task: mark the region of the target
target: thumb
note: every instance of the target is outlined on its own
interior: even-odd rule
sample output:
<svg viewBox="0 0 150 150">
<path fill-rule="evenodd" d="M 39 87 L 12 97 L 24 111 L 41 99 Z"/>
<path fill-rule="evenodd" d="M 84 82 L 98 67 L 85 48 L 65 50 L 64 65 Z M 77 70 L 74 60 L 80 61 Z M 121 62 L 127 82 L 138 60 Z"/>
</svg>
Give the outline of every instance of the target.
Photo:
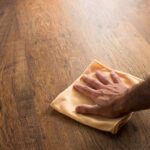
<svg viewBox="0 0 150 150">
<path fill-rule="evenodd" d="M 77 113 L 86 114 L 92 114 L 99 115 L 100 113 L 100 107 L 97 105 L 93 105 L 84 104 L 76 106 L 75 112 L 76 111 Z"/>
</svg>

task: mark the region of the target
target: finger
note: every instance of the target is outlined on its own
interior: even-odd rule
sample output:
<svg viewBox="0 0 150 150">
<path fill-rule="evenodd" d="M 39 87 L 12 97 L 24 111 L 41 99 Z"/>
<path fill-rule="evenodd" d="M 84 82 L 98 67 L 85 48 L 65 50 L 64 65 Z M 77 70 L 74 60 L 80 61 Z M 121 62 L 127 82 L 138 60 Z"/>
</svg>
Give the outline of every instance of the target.
<svg viewBox="0 0 150 150">
<path fill-rule="evenodd" d="M 102 73 L 99 71 L 96 72 L 96 77 L 98 78 L 100 82 L 106 85 L 109 84 L 111 84 L 110 80 Z"/>
<path fill-rule="evenodd" d="M 83 81 L 88 85 L 93 88 L 96 89 L 98 89 L 102 87 L 102 84 L 97 80 L 87 76 L 88 75 L 83 75 L 85 76 L 82 76 Z"/>
<path fill-rule="evenodd" d="M 75 110 L 77 113 L 86 114 L 90 114 L 99 115 L 100 111 L 100 107 L 97 105 L 93 105 L 81 104 L 83 105 L 78 105 Z"/>
<path fill-rule="evenodd" d="M 97 91 L 87 86 L 82 85 L 78 84 L 76 84 L 73 86 L 74 88 L 75 89 L 80 93 L 92 99 L 93 99 L 93 98 L 97 92 Z"/>
<path fill-rule="evenodd" d="M 110 73 L 112 79 L 114 83 L 121 83 L 122 82 L 118 75 L 117 75 L 114 71 Z"/>
</svg>

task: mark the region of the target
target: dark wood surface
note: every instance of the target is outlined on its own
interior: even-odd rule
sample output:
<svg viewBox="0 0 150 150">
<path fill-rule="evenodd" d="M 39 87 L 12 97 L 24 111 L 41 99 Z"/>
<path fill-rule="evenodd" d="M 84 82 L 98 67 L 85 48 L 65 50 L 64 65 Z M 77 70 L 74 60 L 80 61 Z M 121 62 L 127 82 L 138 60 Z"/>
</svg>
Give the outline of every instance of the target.
<svg viewBox="0 0 150 150">
<path fill-rule="evenodd" d="M 93 59 L 97 59 L 113 68 L 128 72 L 138 77 L 143 78 L 150 73 L 150 0 L 0 0 L 0 150 L 92 150 L 146 150 L 150 149 L 150 112 L 149 110 L 136 113 L 126 126 L 123 127 L 117 135 L 111 135 L 83 125 L 52 110 L 49 106 L 50 103 L 56 96 L 76 79 Z"/>
</svg>

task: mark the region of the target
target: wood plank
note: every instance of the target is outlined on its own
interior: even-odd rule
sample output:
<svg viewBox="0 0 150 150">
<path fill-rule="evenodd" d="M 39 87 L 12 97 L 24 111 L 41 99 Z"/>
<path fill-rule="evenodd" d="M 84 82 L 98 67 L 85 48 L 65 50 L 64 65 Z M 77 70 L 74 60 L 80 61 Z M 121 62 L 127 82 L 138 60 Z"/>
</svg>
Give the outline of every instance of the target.
<svg viewBox="0 0 150 150">
<path fill-rule="evenodd" d="M 74 150 L 78 149 L 89 150 L 93 149 L 97 150 L 102 149 L 133 149 L 146 150 L 150 149 L 149 136 L 150 138 L 150 112 L 149 110 L 136 113 L 126 126 L 116 135 L 102 132 L 83 125 L 67 117 L 60 114 L 49 107 L 49 103 L 55 98 L 57 94 L 63 90 L 75 80 L 82 72 L 89 63 L 95 58 L 111 67 L 125 71 L 142 78 L 148 75 L 150 71 L 150 43 L 149 39 L 150 35 L 149 28 L 150 21 L 149 18 L 150 4 L 148 0 L 139 1 L 129 0 L 124 1 L 120 0 L 111 0 L 107 1 L 103 0 L 71 0 L 26 0 L 22 1 L 18 0 L 0 0 L 0 149 L 5 150 L 24 150 L 28 149 L 43 150 L 48 150 L 52 149 L 59 150 Z"/>
</svg>

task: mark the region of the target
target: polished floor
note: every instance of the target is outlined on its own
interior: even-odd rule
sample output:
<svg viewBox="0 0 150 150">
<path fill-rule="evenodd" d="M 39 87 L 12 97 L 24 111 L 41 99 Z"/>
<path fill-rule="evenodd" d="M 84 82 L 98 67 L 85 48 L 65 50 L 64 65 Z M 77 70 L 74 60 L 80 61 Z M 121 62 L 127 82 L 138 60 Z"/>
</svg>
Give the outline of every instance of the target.
<svg viewBox="0 0 150 150">
<path fill-rule="evenodd" d="M 150 73 L 150 0 L 54 0 L 0 0 L 0 149 L 3 150 L 94 150 L 150 150 L 150 112 L 149 110 L 136 113 L 126 126 L 123 127 L 117 135 L 111 135 L 83 125 L 68 118 L 51 109 L 49 104 L 56 96 L 76 79 L 93 59 L 97 59 L 111 67 L 130 73 L 143 79 Z"/>
</svg>

